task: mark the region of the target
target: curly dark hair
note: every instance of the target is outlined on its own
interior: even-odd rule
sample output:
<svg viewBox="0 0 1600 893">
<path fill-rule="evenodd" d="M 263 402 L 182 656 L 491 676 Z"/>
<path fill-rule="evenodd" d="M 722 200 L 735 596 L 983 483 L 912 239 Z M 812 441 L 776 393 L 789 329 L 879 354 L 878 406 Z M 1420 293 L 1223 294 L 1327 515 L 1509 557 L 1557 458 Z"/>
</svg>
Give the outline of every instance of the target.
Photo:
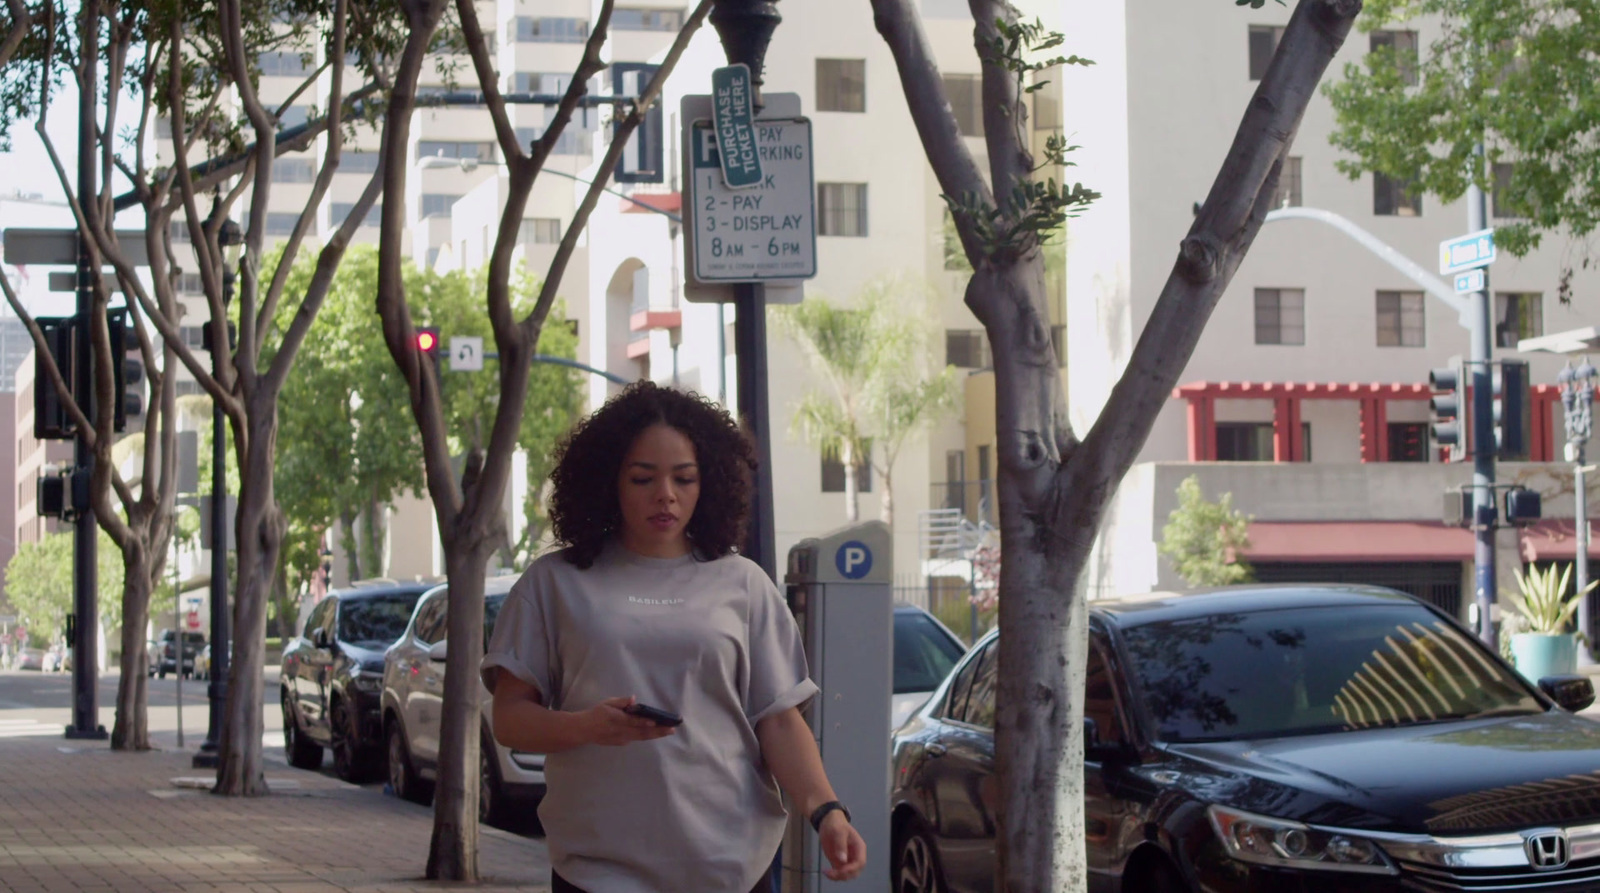
<svg viewBox="0 0 1600 893">
<path fill-rule="evenodd" d="M 570 431 L 556 448 L 549 513 L 555 540 L 566 548 L 565 558 L 579 568 L 589 568 L 621 521 L 617 479 L 624 457 L 638 436 L 649 427 L 663 423 L 684 434 L 693 444 L 700 475 L 700 495 L 686 532 L 700 560 L 713 560 L 731 553 L 742 544 L 749 507 L 751 481 L 757 462 L 752 444 L 729 413 L 703 396 L 663 387 L 647 380 L 630 385 Z"/>
</svg>

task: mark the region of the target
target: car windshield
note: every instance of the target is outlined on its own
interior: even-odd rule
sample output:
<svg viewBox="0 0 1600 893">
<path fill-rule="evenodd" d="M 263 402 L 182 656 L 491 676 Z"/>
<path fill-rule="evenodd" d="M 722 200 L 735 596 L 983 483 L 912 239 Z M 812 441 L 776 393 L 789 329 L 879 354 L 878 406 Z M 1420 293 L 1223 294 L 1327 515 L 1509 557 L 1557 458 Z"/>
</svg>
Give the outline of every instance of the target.
<svg viewBox="0 0 1600 893">
<path fill-rule="evenodd" d="M 418 594 L 397 594 L 393 595 L 348 600 L 340 608 L 338 626 L 338 639 L 345 642 L 372 647 L 384 647 L 394 642 L 403 634 L 418 598 Z"/>
<path fill-rule="evenodd" d="M 935 621 L 923 613 L 910 611 L 897 611 L 894 616 L 893 669 L 893 694 L 929 692 L 936 689 L 965 652 Z"/>
<path fill-rule="evenodd" d="M 1124 639 L 1132 670 L 1162 741 L 1183 742 L 1263 738 L 1543 711 L 1543 706 L 1520 680 L 1488 655 L 1456 627 L 1417 605 L 1298 608 L 1248 613 L 1221 613 L 1205 617 L 1148 623 L 1125 629 Z"/>
</svg>

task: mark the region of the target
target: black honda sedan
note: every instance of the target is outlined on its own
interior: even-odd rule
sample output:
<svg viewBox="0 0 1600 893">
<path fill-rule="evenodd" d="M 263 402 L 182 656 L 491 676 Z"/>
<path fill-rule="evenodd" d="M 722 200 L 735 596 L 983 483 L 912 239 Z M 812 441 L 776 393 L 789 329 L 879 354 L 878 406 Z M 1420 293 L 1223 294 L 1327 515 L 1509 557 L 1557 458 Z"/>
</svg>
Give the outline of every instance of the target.
<svg viewBox="0 0 1600 893">
<path fill-rule="evenodd" d="M 382 776 L 385 766 L 381 695 L 385 650 L 403 634 L 419 596 L 437 584 L 380 582 L 332 591 L 306 614 L 301 635 L 287 643 L 282 655 L 280 700 L 288 761 L 297 768 L 316 769 L 322 764 L 324 746 L 333 751 L 335 774 L 348 781 L 362 781 Z"/>
<path fill-rule="evenodd" d="M 1530 685 L 1447 615 L 1406 595 L 1373 587 L 1283 586 L 1091 602 L 1085 705 L 1085 815 L 1091 891 L 1291 891 L 1600 890 L 1600 724 L 1571 714 L 1595 699 L 1588 677 L 1555 677 Z M 998 791 L 993 773 L 997 635 L 980 642 L 894 739 L 893 872 L 895 893 L 962 893 L 995 889 L 995 813 Z"/>
</svg>

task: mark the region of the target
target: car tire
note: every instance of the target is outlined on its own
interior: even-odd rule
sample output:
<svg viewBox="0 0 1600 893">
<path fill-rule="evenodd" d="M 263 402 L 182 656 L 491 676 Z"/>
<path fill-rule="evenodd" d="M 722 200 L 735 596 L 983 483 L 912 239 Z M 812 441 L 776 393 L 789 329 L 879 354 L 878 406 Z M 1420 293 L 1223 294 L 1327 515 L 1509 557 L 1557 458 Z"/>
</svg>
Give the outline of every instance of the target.
<svg viewBox="0 0 1600 893">
<path fill-rule="evenodd" d="M 283 691 L 281 695 L 285 749 L 289 764 L 296 768 L 315 771 L 321 767 L 323 759 L 323 748 L 314 741 L 306 737 L 297 720 L 296 712 L 291 706 L 287 692 Z"/>
<path fill-rule="evenodd" d="M 492 737 L 486 733 L 481 736 L 480 748 L 479 823 L 502 828 L 509 818 L 509 810 L 499 769 L 497 755 Z"/>
<path fill-rule="evenodd" d="M 912 818 L 895 837 L 891 893 L 942 893 L 946 890 L 931 834 L 920 820 Z"/>
<path fill-rule="evenodd" d="M 389 723 L 387 738 L 387 755 L 389 783 L 395 795 L 405 800 L 425 805 L 430 801 L 422 781 L 415 771 L 412 762 L 403 727 L 397 719 Z"/>
<path fill-rule="evenodd" d="M 1149 861 L 1141 883 L 1136 889 L 1150 893 L 1189 893 L 1190 888 L 1183 880 L 1178 870 L 1164 857 L 1159 857 Z"/>
<path fill-rule="evenodd" d="M 347 700 L 342 698 L 334 702 L 330 717 L 329 730 L 334 772 L 340 779 L 350 783 L 358 784 L 368 781 L 372 776 L 376 759 L 370 748 L 364 747 L 361 742 L 355 716 Z"/>
</svg>

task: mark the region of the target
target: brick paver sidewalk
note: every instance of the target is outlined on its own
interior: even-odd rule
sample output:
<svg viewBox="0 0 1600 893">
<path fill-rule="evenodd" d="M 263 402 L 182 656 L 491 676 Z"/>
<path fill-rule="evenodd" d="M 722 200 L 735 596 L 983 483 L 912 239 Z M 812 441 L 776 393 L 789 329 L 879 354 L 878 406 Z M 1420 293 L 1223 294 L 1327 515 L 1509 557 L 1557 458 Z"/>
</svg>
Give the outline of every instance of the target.
<svg viewBox="0 0 1600 893">
<path fill-rule="evenodd" d="M 315 773 L 291 770 L 269 760 L 265 773 L 278 792 L 264 798 L 221 798 L 173 782 L 207 774 L 189 767 L 193 751 L 111 752 L 104 742 L 68 741 L 58 735 L 0 739 L 0 891 L 163 891 L 306 891 L 398 891 L 462 888 L 422 880 L 431 832 L 432 810 Z M 480 870 L 489 882 L 472 890 L 548 891 L 549 866 L 543 843 L 486 827 L 480 833 Z"/>
</svg>

